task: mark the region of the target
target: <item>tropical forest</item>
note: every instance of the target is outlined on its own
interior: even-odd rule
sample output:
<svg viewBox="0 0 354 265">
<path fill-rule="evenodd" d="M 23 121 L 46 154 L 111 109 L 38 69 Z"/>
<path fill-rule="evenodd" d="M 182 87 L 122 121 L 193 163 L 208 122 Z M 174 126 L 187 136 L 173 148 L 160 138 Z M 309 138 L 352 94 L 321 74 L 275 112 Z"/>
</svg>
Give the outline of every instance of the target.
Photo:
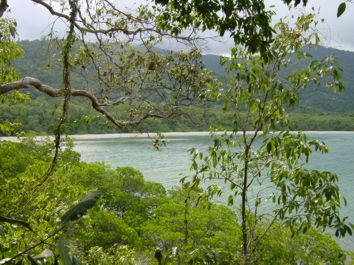
<svg viewBox="0 0 354 265">
<path fill-rule="evenodd" d="M 315 3 L 326 9 L 326 1 L 300 0 L 265 1 L 261 0 L 21 0 L 0 0 L 0 264 L 27 265 L 119 265 L 218 264 L 223 265 L 354 264 L 354 196 L 352 191 L 354 166 L 354 51 L 340 49 L 322 40 L 323 19 L 320 10 L 310 6 Z M 330 1 L 333 6 L 330 11 L 337 21 L 352 14 L 353 1 Z M 36 21 L 45 29 L 40 36 L 32 36 Z M 22 23 L 29 15 L 31 23 Z"/>
</svg>

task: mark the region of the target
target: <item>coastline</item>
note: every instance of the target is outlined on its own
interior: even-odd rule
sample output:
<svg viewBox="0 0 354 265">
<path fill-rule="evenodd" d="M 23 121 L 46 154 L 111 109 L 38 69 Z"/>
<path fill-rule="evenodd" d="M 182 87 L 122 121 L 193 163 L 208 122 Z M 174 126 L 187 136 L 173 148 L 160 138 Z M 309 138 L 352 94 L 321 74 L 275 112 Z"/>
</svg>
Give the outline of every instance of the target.
<svg viewBox="0 0 354 265">
<path fill-rule="evenodd" d="M 122 133 L 100 134 L 95 134 L 67 135 L 75 141 L 95 140 L 100 139 L 119 139 L 132 138 L 130 139 L 139 138 L 153 138 L 158 136 L 158 133 L 151 132 L 153 133 Z M 165 138 L 172 137 L 179 137 L 200 136 L 207 136 L 211 133 L 207 131 L 201 132 L 194 132 L 167 132 L 161 133 Z M 315 135 L 338 134 L 354 134 L 354 131 L 303 131 L 307 134 Z M 17 142 L 24 137 L 19 138 L 15 136 L 11 136 L 7 137 L 0 137 L 0 141 L 8 141 Z M 52 136 L 34 136 L 33 138 L 37 141 L 52 140 L 55 138 Z M 220 135 L 225 132 L 216 132 L 213 134 Z M 249 134 L 253 133 L 253 131 L 248 131 Z M 293 131 L 295 133 L 299 131 Z"/>
</svg>

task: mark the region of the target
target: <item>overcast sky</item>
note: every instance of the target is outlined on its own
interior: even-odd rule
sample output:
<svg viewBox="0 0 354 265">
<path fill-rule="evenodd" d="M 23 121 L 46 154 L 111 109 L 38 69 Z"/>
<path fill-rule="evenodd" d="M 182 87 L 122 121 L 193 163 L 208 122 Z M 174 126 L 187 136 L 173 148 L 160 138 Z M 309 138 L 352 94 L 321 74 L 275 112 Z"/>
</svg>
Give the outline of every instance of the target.
<svg viewBox="0 0 354 265">
<path fill-rule="evenodd" d="M 345 0 L 309 0 L 307 10 L 313 6 L 320 11 L 320 18 L 324 18 L 325 22 L 319 27 L 321 34 L 323 45 L 341 49 L 354 51 L 354 4 L 348 3 L 346 12 L 339 18 L 336 17 L 337 9 L 338 5 Z M 19 35 L 19 39 L 24 40 L 30 40 L 37 39 L 49 32 L 50 27 L 53 19 L 49 13 L 44 7 L 34 4 L 29 0 L 7 0 L 10 6 L 10 10 L 6 16 L 16 18 L 18 26 L 17 30 Z M 218 42 L 210 42 L 205 53 L 223 54 L 227 54 L 232 46 L 232 41 L 226 38 Z M 275 19 L 297 12 L 304 8 L 293 9 L 289 11 L 287 7 L 279 0 L 266 0 L 267 6 L 274 5 L 277 15 Z M 142 0 L 129 1 L 129 0 L 120 1 L 120 5 L 129 6 L 137 2 L 142 2 Z M 56 27 L 58 31 L 64 31 L 60 25 Z"/>
</svg>

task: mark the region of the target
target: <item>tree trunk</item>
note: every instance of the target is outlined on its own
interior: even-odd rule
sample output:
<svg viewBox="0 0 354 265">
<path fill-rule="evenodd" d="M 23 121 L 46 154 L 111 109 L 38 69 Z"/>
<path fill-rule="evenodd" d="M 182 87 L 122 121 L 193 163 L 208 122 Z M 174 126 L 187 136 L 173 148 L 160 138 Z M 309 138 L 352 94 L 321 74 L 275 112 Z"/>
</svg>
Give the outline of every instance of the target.
<svg viewBox="0 0 354 265">
<path fill-rule="evenodd" d="M 1 0 L 0 5 L 0 18 L 1 18 L 9 6 L 8 7 L 7 0 Z"/>
<path fill-rule="evenodd" d="M 242 195 L 242 204 L 241 208 L 242 222 L 242 235 L 243 255 L 243 263 L 244 265 L 248 265 L 249 263 L 249 258 L 248 243 L 247 222 L 246 204 L 247 202 L 247 195 L 248 167 L 249 146 L 247 145 L 246 144 L 245 152 L 245 163 L 243 180 Z"/>
</svg>

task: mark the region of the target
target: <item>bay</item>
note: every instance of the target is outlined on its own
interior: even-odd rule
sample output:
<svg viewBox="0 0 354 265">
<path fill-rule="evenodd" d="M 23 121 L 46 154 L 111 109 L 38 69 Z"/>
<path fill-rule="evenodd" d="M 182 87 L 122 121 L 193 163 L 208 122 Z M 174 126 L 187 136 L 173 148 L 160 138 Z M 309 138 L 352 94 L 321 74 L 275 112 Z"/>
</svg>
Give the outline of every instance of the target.
<svg viewBox="0 0 354 265">
<path fill-rule="evenodd" d="M 153 138 L 145 137 L 130 137 L 126 135 L 122 138 L 108 137 L 96 136 L 74 137 L 75 141 L 75 150 L 79 152 L 83 161 L 91 162 L 95 162 L 99 161 L 104 162 L 114 168 L 118 166 L 129 166 L 140 170 L 143 174 L 146 180 L 162 183 L 167 189 L 178 184 L 181 177 L 189 174 L 189 170 L 191 158 L 187 150 L 194 147 L 205 151 L 211 141 L 209 137 L 204 134 L 200 136 L 194 134 L 182 136 L 179 133 L 177 137 L 170 134 L 166 139 L 167 146 L 158 151 L 152 145 Z M 348 205 L 342 209 L 343 214 L 347 216 L 354 224 L 354 132 L 307 132 L 309 138 L 317 139 L 325 142 L 329 148 L 329 153 L 323 155 L 315 152 L 311 157 L 309 167 L 329 171 L 336 173 L 339 177 L 339 184 L 342 195 L 347 199 Z M 342 238 L 339 242 L 345 249 L 354 251 L 354 236 Z"/>
</svg>

